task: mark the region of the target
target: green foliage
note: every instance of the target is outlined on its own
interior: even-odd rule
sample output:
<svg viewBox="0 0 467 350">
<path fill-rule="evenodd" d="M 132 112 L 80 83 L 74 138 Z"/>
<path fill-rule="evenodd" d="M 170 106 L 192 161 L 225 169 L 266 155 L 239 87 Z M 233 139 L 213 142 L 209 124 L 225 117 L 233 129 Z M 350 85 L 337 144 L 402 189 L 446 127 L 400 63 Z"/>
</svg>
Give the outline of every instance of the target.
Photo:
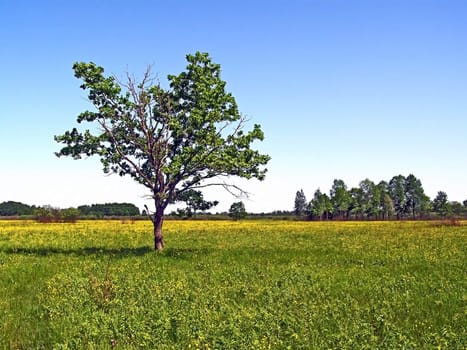
<svg viewBox="0 0 467 350">
<path fill-rule="evenodd" d="M 72 223 L 76 222 L 80 216 L 80 212 L 78 209 L 74 208 L 68 208 L 60 211 L 60 216 L 62 221 Z"/>
<path fill-rule="evenodd" d="M 61 213 L 60 209 L 49 206 L 41 206 L 43 207 L 39 207 L 34 210 L 34 216 L 37 222 L 44 223 L 59 222 L 62 220 Z"/>
<path fill-rule="evenodd" d="M 395 213 L 394 206 L 393 202 L 389 194 L 385 192 L 383 192 L 381 199 L 381 207 L 382 219 L 388 219 L 392 217 Z"/>
<path fill-rule="evenodd" d="M 179 209 L 178 212 L 180 216 L 191 217 L 195 215 L 198 210 L 203 212 L 217 205 L 219 201 L 205 201 L 202 192 L 191 189 L 184 192 L 179 196 L 179 200 L 185 202 L 187 206 L 185 209 Z"/>
<path fill-rule="evenodd" d="M 324 218 L 329 219 L 332 209 L 332 205 L 331 201 L 327 195 L 327 194 L 321 192 L 320 189 L 317 189 L 314 194 L 314 196 L 310 203 L 310 210 L 313 217 L 320 219 L 320 220 Z"/>
<path fill-rule="evenodd" d="M 4 202 L 0 203 L 0 216 L 15 216 L 32 215 L 34 210 L 34 208 L 26 204 L 20 203 L 21 202 L 10 201 L 6 201 L 8 202 Z"/>
<path fill-rule="evenodd" d="M 315 206 L 315 210 L 311 214 L 316 218 L 323 218 L 323 217 L 335 219 L 352 219 L 361 220 L 365 219 L 376 220 L 383 220 L 388 219 L 396 215 L 398 219 L 403 219 L 409 217 L 413 219 L 420 218 L 427 218 L 431 210 L 431 205 L 429 197 L 425 194 L 420 180 L 411 174 L 406 177 L 402 175 L 394 176 L 388 184 L 386 181 L 380 181 L 377 185 L 369 179 L 362 180 L 358 186 L 348 190 L 343 180 L 334 180 L 330 193 L 331 208 L 328 207 L 326 199 L 320 191 L 314 194 L 318 197 L 313 200 L 311 204 Z M 456 212 L 463 213 L 459 205 L 456 205 Z"/>
<path fill-rule="evenodd" d="M 235 220 L 239 220 L 245 218 L 247 214 L 246 211 L 245 207 L 243 202 L 239 201 L 241 202 L 236 202 L 232 204 L 229 210 L 229 216 L 233 218 Z"/>
<path fill-rule="evenodd" d="M 362 214 L 369 218 L 373 217 L 378 214 L 378 208 L 377 204 L 379 203 L 379 198 L 375 198 L 376 191 L 376 187 L 374 182 L 368 179 L 365 179 L 359 183 L 360 193 L 360 198 L 359 196 L 360 203 L 359 203 Z"/>
<path fill-rule="evenodd" d="M 305 195 L 302 188 L 301 190 L 296 192 L 296 195 L 294 203 L 294 214 L 297 216 L 301 216 L 305 214 L 307 209 L 308 204 Z"/>
<path fill-rule="evenodd" d="M 415 218 L 417 214 L 421 214 L 425 212 L 428 207 L 429 203 L 429 199 L 425 194 L 420 180 L 415 177 L 415 176 L 411 174 L 406 177 L 405 181 L 405 185 L 406 207 L 405 212 L 414 218 Z"/>
<path fill-rule="evenodd" d="M 466 214 L 467 214 L 467 210 L 466 209 L 460 202 L 454 201 L 452 202 L 450 202 L 449 205 L 450 205 L 452 214 L 457 217 L 460 217 Z"/>
<path fill-rule="evenodd" d="M 433 206 L 433 210 L 440 216 L 445 217 L 452 213 L 452 209 L 449 202 L 448 201 L 448 197 L 446 193 L 442 191 L 439 191 L 434 199 L 432 204 Z"/>
<path fill-rule="evenodd" d="M 61 209 L 48 206 L 42 206 L 34 210 L 34 216 L 36 221 L 42 223 L 64 222 L 69 223 L 75 223 L 78 219 L 80 217 L 80 213 L 78 209 L 74 208 Z"/>
<path fill-rule="evenodd" d="M 334 179 L 332 187 L 330 191 L 330 199 L 333 207 L 332 211 L 335 216 L 343 218 L 347 216 L 348 211 L 350 204 L 351 199 L 350 194 L 347 189 L 347 187 L 344 181 L 339 179 Z"/>
<path fill-rule="evenodd" d="M 392 199 L 393 199 L 394 207 L 398 220 L 399 219 L 403 218 L 405 212 L 406 204 L 405 180 L 404 176 L 399 175 L 392 178 L 389 183 L 389 193 Z"/>
<path fill-rule="evenodd" d="M 148 247 L 151 237 L 147 233 L 150 223 L 123 224 L 119 222 L 89 221 L 72 225 L 39 225 L 27 222 L 1 221 L 0 229 L 0 348 L 11 349 L 190 349 L 464 349 L 467 342 L 465 323 L 465 257 L 467 253 L 467 226 L 465 221 L 455 226 L 436 225 L 430 222 L 340 223 L 257 221 L 230 222 L 168 221 L 165 234 L 171 246 L 160 254 L 153 254 Z"/>
<path fill-rule="evenodd" d="M 134 204 L 128 203 L 104 203 L 106 204 L 101 204 L 83 205 L 78 207 L 81 216 L 92 216 L 100 218 L 112 216 L 139 216 L 140 212 L 138 208 Z"/>
</svg>

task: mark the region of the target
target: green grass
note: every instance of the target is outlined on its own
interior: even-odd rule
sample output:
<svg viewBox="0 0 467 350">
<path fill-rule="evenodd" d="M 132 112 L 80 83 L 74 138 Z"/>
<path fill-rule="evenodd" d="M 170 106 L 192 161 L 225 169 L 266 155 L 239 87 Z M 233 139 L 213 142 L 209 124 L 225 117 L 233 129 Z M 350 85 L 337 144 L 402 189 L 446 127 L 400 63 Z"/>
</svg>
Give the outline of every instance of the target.
<svg viewBox="0 0 467 350">
<path fill-rule="evenodd" d="M 319 223 L 259 221 L 249 222 L 186 222 L 166 221 L 166 250 L 160 254 L 153 252 L 150 222 L 80 222 L 76 224 L 41 224 L 19 221 L 0 221 L 0 348 L 11 349 L 187 349 L 466 349 L 467 290 L 466 281 L 467 225 L 449 226 L 423 222 L 357 223 Z"/>
</svg>

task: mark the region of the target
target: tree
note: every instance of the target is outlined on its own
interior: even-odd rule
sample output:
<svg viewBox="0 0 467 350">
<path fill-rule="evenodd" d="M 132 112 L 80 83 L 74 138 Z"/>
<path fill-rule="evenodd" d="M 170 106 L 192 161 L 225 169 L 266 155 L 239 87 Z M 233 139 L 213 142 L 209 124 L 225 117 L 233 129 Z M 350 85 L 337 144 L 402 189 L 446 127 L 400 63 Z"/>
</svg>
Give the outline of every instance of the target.
<svg viewBox="0 0 467 350">
<path fill-rule="evenodd" d="M 335 179 L 333 183 L 332 187 L 330 191 L 330 198 L 332 205 L 333 216 L 340 217 L 344 219 L 348 211 L 350 204 L 351 197 L 349 191 L 348 193 L 347 187 L 343 180 Z"/>
<path fill-rule="evenodd" d="M 382 196 L 382 209 L 381 211 L 383 220 L 391 218 L 394 214 L 395 213 L 393 201 L 388 193 L 384 192 Z"/>
<path fill-rule="evenodd" d="M 43 223 L 60 222 L 62 219 L 61 215 L 61 211 L 59 208 L 55 208 L 49 205 L 44 205 L 46 206 L 39 207 L 35 209 L 33 214 L 37 222 Z"/>
<path fill-rule="evenodd" d="M 404 215 L 406 207 L 406 202 L 405 181 L 405 177 L 401 175 L 397 175 L 399 176 L 395 176 L 390 180 L 388 190 L 389 188 L 389 193 L 393 201 L 394 207 L 398 220 L 402 219 Z"/>
<path fill-rule="evenodd" d="M 428 198 L 425 194 L 420 180 L 415 177 L 415 176 L 411 174 L 406 177 L 404 185 L 405 185 L 405 196 L 406 200 L 405 205 L 406 207 L 405 212 L 412 216 L 413 220 L 417 215 L 421 216 L 426 206 L 426 202 L 430 200 L 426 198 Z"/>
<path fill-rule="evenodd" d="M 75 223 L 78 219 L 80 215 L 80 211 L 78 209 L 74 208 L 66 208 L 68 209 L 63 209 L 60 211 L 61 219 L 62 221 L 70 223 Z"/>
<path fill-rule="evenodd" d="M 430 213 L 431 209 L 431 202 L 430 197 L 423 193 L 421 197 L 421 199 L 420 204 L 418 208 L 419 212 L 419 216 L 422 217 Z"/>
<path fill-rule="evenodd" d="M 296 194 L 294 204 L 294 213 L 296 216 L 300 216 L 305 214 L 307 207 L 307 202 L 306 197 L 303 191 L 303 189 L 300 189 L 302 190 L 296 192 Z"/>
<path fill-rule="evenodd" d="M 240 201 L 241 202 L 236 202 L 232 204 L 229 210 L 229 216 L 233 218 L 235 220 L 239 220 L 245 218 L 247 213 L 246 212 L 245 208 L 244 203 Z"/>
<path fill-rule="evenodd" d="M 376 219 L 380 219 L 383 214 L 383 207 L 384 197 L 385 193 L 383 188 L 379 185 L 373 184 L 373 191 L 372 195 L 370 199 L 370 209 L 369 214 L 372 218 Z"/>
<path fill-rule="evenodd" d="M 151 217 L 154 228 L 154 244 L 156 251 L 164 248 L 162 229 L 165 208 L 171 203 L 178 202 L 184 192 L 210 186 L 220 185 L 236 195 L 244 193 L 240 188 L 227 182 L 229 176 L 263 180 L 267 171 L 264 167 L 271 158 L 252 149 L 250 145 L 257 140 L 263 140 L 264 136 L 260 126 L 256 124 L 250 132 L 243 132 L 246 120 L 239 112 L 234 96 L 225 90 L 226 83 L 221 79 L 220 65 L 212 62 L 208 53 L 197 53 L 185 56 L 189 64 L 181 74 L 168 76 L 169 88 L 162 88 L 160 84 L 156 84 L 148 67 L 140 83 L 127 74 L 127 83 L 120 83 L 115 77 L 105 77 L 103 68 L 91 63 L 75 63 L 73 67 L 76 77 L 83 80 L 81 89 L 88 91 L 88 97 L 97 111 L 85 111 L 78 116 L 77 121 L 94 123 L 96 134 L 88 130 L 81 132 L 75 128 L 55 137 L 56 141 L 65 145 L 56 156 L 70 156 L 77 160 L 84 156 L 97 155 L 100 159 L 105 173 L 115 173 L 121 176 L 128 175 L 150 191 L 155 210 Z"/>
<path fill-rule="evenodd" d="M 329 215 L 332 210 L 332 205 L 330 200 L 327 194 L 321 192 L 320 189 L 317 189 L 314 194 L 314 196 L 310 203 L 310 207 L 311 213 L 313 217 L 318 217 L 321 221 L 323 218 L 328 219 L 329 219 Z"/>
<path fill-rule="evenodd" d="M 448 197 L 446 193 L 442 191 L 439 191 L 433 201 L 433 210 L 439 215 L 443 217 L 446 217 L 449 213 L 450 215 L 451 209 L 448 201 Z"/>
<path fill-rule="evenodd" d="M 355 215 L 354 216 L 354 218 L 357 219 L 362 218 L 364 209 L 362 204 L 363 200 L 363 192 L 361 188 L 359 187 L 354 187 L 349 190 L 350 197 L 349 214 Z"/>
<path fill-rule="evenodd" d="M 458 217 L 462 216 L 465 212 L 465 208 L 460 202 L 456 201 L 453 201 L 449 203 L 449 205 L 450 207 L 453 215 Z"/>
<path fill-rule="evenodd" d="M 375 183 L 367 178 L 359 183 L 359 187 L 361 191 L 359 196 L 360 202 L 360 206 L 362 213 L 366 215 L 368 218 L 376 216 L 378 213 L 379 197 L 375 197 Z"/>
<path fill-rule="evenodd" d="M 380 181 L 376 186 L 376 192 L 378 193 L 379 199 L 379 211 L 380 217 L 382 220 L 389 219 L 393 214 L 394 216 L 394 205 L 391 198 L 389 194 L 389 184 L 385 181 Z"/>
<path fill-rule="evenodd" d="M 195 215 L 198 210 L 205 211 L 217 205 L 219 201 L 205 201 L 202 192 L 191 189 L 184 192 L 180 195 L 179 200 L 185 202 L 187 205 L 187 207 L 179 212 L 189 217 Z"/>
</svg>

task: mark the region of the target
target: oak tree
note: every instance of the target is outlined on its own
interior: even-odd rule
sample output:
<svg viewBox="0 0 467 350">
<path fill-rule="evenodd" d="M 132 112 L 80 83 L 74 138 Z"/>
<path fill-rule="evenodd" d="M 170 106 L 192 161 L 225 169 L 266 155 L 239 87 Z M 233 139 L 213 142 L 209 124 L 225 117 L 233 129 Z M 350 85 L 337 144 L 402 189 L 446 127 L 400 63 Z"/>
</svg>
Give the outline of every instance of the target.
<svg viewBox="0 0 467 350">
<path fill-rule="evenodd" d="M 113 76 L 104 76 L 104 69 L 94 63 L 75 63 L 73 67 L 76 77 L 82 80 L 81 88 L 88 92 L 88 98 L 95 107 L 94 111 L 85 111 L 78 116 L 77 123 L 90 122 L 93 126 L 91 130 L 80 131 L 76 128 L 54 137 L 56 141 L 65 145 L 56 156 L 70 156 L 76 159 L 86 156 L 97 155 L 100 159 L 105 173 L 115 173 L 121 176 L 128 175 L 149 190 L 155 209 L 151 217 L 154 227 L 154 244 L 156 250 L 162 250 L 164 246 L 162 231 L 164 212 L 168 205 L 181 199 L 185 192 L 209 186 L 221 185 L 231 192 L 242 190 L 229 182 L 230 176 L 263 180 L 267 171 L 264 167 L 271 158 L 251 148 L 252 142 L 263 139 L 264 135 L 259 124 L 254 126 L 250 132 L 243 131 L 246 120 L 239 112 L 235 98 L 225 90 L 226 82 L 221 79 L 220 65 L 213 62 L 207 53 L 197 53 L 185 56 L 188 62 L 186 70 L 177 75 L 168 75 L 168 88 L 164 88 L 152 76 L 149 68 L 139 82 L 127 74 L 126 82 L 121 82 Z"/>
</svg>

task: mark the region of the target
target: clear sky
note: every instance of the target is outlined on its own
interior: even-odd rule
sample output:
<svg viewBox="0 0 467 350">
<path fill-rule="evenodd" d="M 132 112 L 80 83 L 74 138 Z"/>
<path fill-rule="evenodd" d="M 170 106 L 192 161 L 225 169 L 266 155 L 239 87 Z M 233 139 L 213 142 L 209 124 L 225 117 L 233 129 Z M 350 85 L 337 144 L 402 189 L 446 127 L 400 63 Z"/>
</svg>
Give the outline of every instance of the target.
<svg viewBox="0 0 467 350">
<path fill-rule="evenodd" d="M 75 161 L 53 156 L 60 147 L 52 137 L 76 126 L 76 115 L 91 107 L 71 68 L 74 61 L 92 61 L 104 67 L 109 75 L 124 76 L 126 71 L 139 75 L 150 63 L 163 83 L 168 74 L 179 74 L 186 66 L 185 55 L 197 51 L 209 52 L 214 61 L 222 65 L 222 78 L 227 81 L 227 88 L 235 96 L 241 112 L 263 127 L 266 139 L 256 147 L 272 156 L 265 182 L 240 182 L 252 195 L 245 203 L 247 211 L 292 210 L 296 191 L 303 188 L 309 200 L 317 188 L 327 193 L 335 178 L 343 179 L 350 188 L 366 178 L 378 182 L 399 174 L 417 176 L 432 199 L 440 189 L 447 192 L 449 200 L 467 200 L 467 2 L 463 0 L 370 0 L 188 1 L 50 1 L 0 0 L 0 201 L 13 200 L 31 204 L 64 207 L 116 201 L 150 205 L 145 190 L 130 179 L 103 175 L 98 159 Z M 236 199 L 218 189 L 206 193 L 207 199 L 221 201 L 215 211 L 227 210 Z"/>
</svg>

